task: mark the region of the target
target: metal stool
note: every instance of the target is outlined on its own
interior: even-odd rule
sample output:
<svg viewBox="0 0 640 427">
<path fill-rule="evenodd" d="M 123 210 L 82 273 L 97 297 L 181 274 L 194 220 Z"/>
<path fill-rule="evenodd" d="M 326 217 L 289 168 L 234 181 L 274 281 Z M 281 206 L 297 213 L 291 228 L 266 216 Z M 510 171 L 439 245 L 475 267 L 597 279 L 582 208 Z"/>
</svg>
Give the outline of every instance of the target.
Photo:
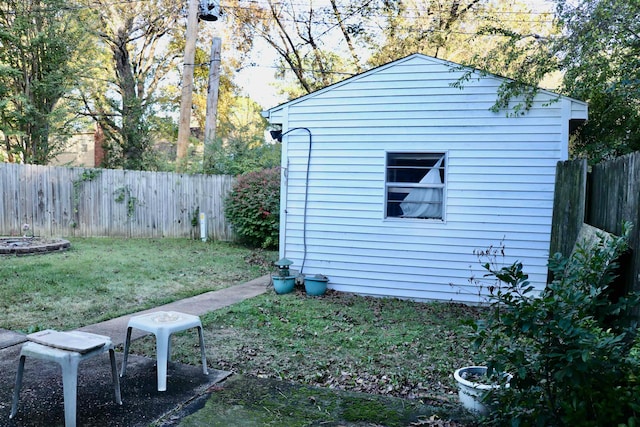
<svg viewBox="0 0 640 427">
<path fill-rule="evenodd" d="M 26 356 L 59 363 L 62 371 L 65 420 L 65 427 L 76 427 L 76 410 L 78 367 L 79 363 L 90 358 L 109 352 L 116 403 L 122 405 L 120 387 L 113 345 L 109 337 L 78 331 L 59 333 L 55 331 L 49 331 L 57 334 L 59 341 L 51 340 L 51 344 L 45 345 L 34 342 L 26 342 L 21 349 L 10 417 L 16 416 Z M 93 349 L 83 352 L 53 347 L 52 345 L 65 346 L 65 338 L 69 338 L 88 342 L 97 343 Z"/>
<path fill-rule="evenodd" d="M 154 334 L 156 338 L 157 372 L 157 387 L 158 391 L 166 391 L 166 384 L 167 366 L 170 359 L 171 345 L 171 334 L 181 331 L 196 327 L 198 330 L 203 374 L 208 375 L 204 343 L 203 332 L 200 318 L 197 316 L 171 311 L 169 312 L 160 311 L 132 317 L 128 323 L 124 349 L 124 357 L 121 369 L 121 377 L 125 376 L 132 328 L 143 330 Z"/>
</svg>

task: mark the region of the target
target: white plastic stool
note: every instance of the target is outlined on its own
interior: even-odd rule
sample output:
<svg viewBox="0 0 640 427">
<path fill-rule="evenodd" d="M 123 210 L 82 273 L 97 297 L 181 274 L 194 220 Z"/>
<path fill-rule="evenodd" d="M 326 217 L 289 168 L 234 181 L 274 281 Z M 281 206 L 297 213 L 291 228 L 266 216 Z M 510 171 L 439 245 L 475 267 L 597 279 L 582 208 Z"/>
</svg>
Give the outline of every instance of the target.
<svg viewBox="0 0 640 427">
<path fill-rule="evenodd" d="M 132 328 L 140 329 L 154 334 L 156 338 L 157 378 L 157 387 L 158 391 L 166 391 L 166 384 L 167 366 L 170 359 L 171 347 L 171 334 L 195 327 L 198 328 L 199 340 L 201 352 L 202 366 L 203 374 L 208 375 L 205 351 L 203 333 L 201 322 L 198 316 L 171 311 L 167 312 L 163 311 L 159 311 L 142 315 L 131 317 L 128 323 L 124 349 L 124 356 L 121 371 L 121 377 L 125 376 Z"/>
<path fill-rule="evenodd" d="M 77 331 L 63 333 L 70 334 L 81 339 L 102 340 L 104 345 L 84 353 L 54 347 L 33 342 L 26 342 L 21 349 L 10 418 L 16 415 L 26 356 L 55 362 L 60 364 L 62 372 L 65 419 L 65 427 L 76 427 L 76 410 L 78 367 L 80 362 L 105 353 L 109 352 L 115 396 L 115 401 L 122 406 L 120 387 L 113 345 L 109 337 Z"/>
</svg>

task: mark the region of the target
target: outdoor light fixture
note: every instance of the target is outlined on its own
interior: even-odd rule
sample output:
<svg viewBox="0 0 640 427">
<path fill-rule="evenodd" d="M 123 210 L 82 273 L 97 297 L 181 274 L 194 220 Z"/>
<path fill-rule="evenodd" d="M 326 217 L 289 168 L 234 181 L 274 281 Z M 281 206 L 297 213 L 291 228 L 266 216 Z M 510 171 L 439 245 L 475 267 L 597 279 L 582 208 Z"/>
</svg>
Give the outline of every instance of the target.
<svg viewBox="0 0 640 427">
<path fill-rule="evenodd" d="M 269 131 L 272 138 L 273 139 L 279 141 L 277 142 L 282 142 L 282 136 L 283 134 L 281 129 L 276 129 L 278 130 L 271 130 Z"/>
<path fill-rule="evenodd" d="M 274 265 L 278 268 L 280 277 L 286 277 L 290 275 L 290 271 L 289 267 L 293 264 L 293 262 L 286 258 L 282 258 L 279 260 L 274 262 Z"/>
<path fill-rule="evenodd" d="M 271 130 L 269 131 L 272 138 L 273 139 L 279 141 L 277 142 L 282 142 L 282 137 L 292 132 L 298 130 L 302 130 L 306 131 L 309 135 L 310 145 L 311 143 L 311 139 L 312 135 L 310 130 L 308 128 L 304 127 L 295 127 L 290 129 L 283 133 L 282 129 L 277 129 Z"/>
</svg>

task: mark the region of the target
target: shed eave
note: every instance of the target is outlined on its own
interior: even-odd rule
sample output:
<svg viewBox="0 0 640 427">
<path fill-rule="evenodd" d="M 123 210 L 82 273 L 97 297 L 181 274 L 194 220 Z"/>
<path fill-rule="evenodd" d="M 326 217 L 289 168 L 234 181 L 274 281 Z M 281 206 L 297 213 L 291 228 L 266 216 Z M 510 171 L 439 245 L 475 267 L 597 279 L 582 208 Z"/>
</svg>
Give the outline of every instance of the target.
<svg viewBox="0 0 640 427">
<path fill-rule="evenodd" d="M 402 63 L 418 58 L 428 61 L 446 64 L 450 66 L 469 70 L 475 73 L 480 73 L 487 78 L 492 78 L 504 81 L 514 80 L 512 79 L 488 72 L 472 67 L 418 53 L 415 53 L 403 58 L 382 65 L 345 79 L 300 97 L 290 100 L 266 110 L 262 111 L 263 117 L 268 118 L 272 117 L 274 112 L 282 110 L 287 106 L 293 105 L 299 103 L 333 89 L 378 72 Z M 539 93 L 552 97 L 556 97 L 561 100 L 568 100 L 581 106 L 575 110 L 584 110 L 584 115 L 576 112 L 574 118 L 572 113 L 572 119 L 587 119 L 587 103 L 583 101 L 563 95 L 557 93 L 547 89 L 538 88 Z"/>
</svg>

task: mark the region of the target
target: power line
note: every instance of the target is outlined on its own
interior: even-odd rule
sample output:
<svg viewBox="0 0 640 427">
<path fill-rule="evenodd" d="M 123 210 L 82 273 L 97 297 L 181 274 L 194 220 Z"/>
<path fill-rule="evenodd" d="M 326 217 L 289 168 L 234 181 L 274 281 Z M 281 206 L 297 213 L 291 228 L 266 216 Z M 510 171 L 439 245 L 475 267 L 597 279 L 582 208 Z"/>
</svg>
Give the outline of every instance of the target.
<svg viewBox="0 0 640 427">
<path fill-rule="evenodd" d="M 485 11 L 486 15 L 479 17 L 477 16 L 470 20 L 466 18 L 463 22 L 475 24 L 478 28 L 490 24 L 511 23 L 535 25 L 553 24 L 555 20 L 545 20 L 535 19 L 531 20 L 517 19 L 494 19 L 494 12 Z M 315 25 L 319 26 L 326 25 L 330 25 L 319 34 L 315 36 L 317 40 L 322 37 L 349 19 L 353 17 L 374 1 L 370 0 L 359 8 L 353 11 L 336 23 L 330 24 L 323 20 L 304 20 L 287 17 L 278 17 L 279 21 L 285 23 Z M 429 29 L 428 32 L 443 32 L 449 34 L 472 35 L 480 35 L 475 32 L 457 31 L 434 29 Z M 245 10 L 240 6 L 225 6 L 225 10 Z M 264 1 L 254 0 L 250 0 L 249 3 L 264 5 Z M 542 12 L 536 13 L 531 13 L 531 15 L 548 15 Z M 365 24 L 364 28 L 380 29 L 379 27 L 367 26 Z M 510 12 L 495 12 L 495 14 L 500 13 L 523 13 L 514 11 Z M 492 34 L 483 34 L 479 36 L 501 36 Z M 424 31 L 423 28 L 417 27 L 415 31 Z M 231 12 L 232 15 L 238 17 L 237 13 Z M 416 22 L 420 20 L 420 17 L 415 17 Z M 382 18 L 382 15 L 375 16 L 375 18 Z M 285 4 L 283 3 L 272 3 L 275 4 Z M 287 3 L 290 5 L 297 3 Z M 303 5 L 301 2 L 296 4 Z M 326 5 L 325 9 L 330 8 Z M 405 29 L 411 30 L 411 27 Z"/>
<path fill-rule="evenodd" d="M 244 2 L 261 6 L 266 6 L 270 4 L 276 6 L 290 6 L 305 7 L 309 6 L 309 2 L 304 3 L 300 2 L 283 1 L 277 2 L 269 2 L 265 0 L 247 0 Z M 544 15 L 554 13 L 551 11 L 537 12 L 525 10 L 520 11 L 492 11 L 492 13 L 499 14 L 517 14 L 524 13 L 536 15 Z M 411 12 L 424 11 L 424 9 L 407 7 L 403 10 Z M 231 8 L 243 8 L 240 6 L 234 6 L 220 2 L 220 7 Z M 385 7 L 372 7 L 372 9 L 378 11 L 385 10 Z M 318 9 L 326 9 L 330 6 L 322 6 Z"/>
<path fill-rule="evenodd" d="M 303 20 L 286 17 L 279 17 L 278 20 L 284 23 L 316 25 L 318 26 L 329 25 L 329 27 L 324 29 L 318 34 L 313 37 L 318 40 L 361 11 L 374 1 L 370 0 L 362 6 L 349 14 L 338 22 L 330 24 L 325 21 Z M 421 27 L 410 27 L 403 27 L 403 30 L 408 31 L 449 34 L 484 37 L 507 37 L 502 34 L 480 34 L 476 31 L 448 30 L 433 28 L 425 29 Z M 502 22 L 515 22 L 525 24 L 537 25 L 550 24 L 555 21 L 543 20 L 526 21 L 524 20 L 500 20 L 493 22 L 490 16 L 482 17 L 482 21 L 478 22 L 465 20 L 464 22 L 474 24 L 479 28 L 485 27 L 493 23 L 498 24 Z M 245 9 L 240 6 L 226 6 L 225 8 L 232 16 L 239 17 L 235 11 Z M 254 0 L 250 0 L 249 3 L 265 5 L 264 1 Z M 364 28 L 379 30 L 379 27 L 365 25 Z M 308 44 L 310 42 L 304 42 L 301 46 Z M 283 3 L 273 3 L 276 4 L 285 4 Z M 296 3 L 300 5 L 303 3 Z"/>
<path fill-rule="evenodd" d="M 329 23 L 323 20 L 303 20 L 284 17 L 278 18 L 281 22 L 286 23 L 315 25 L 319 27 L 329 25 L 314 37 L 320 39 L 343 23 L 356 16 L 364 9 L 371 6 L 374 0 L 370 0 L 358 8 L 352 11 L 337 22 Z M 491 19 L 496 15 L 527 14 L 532 16 L 550 14 L 546 12 L 498 11 L 483 11 L 486 15 L 469 20 L 463 20 L 467 23 L 474 24 L 479 28 L 495 22 Z M 437 33 L 485 37 L 506 37 L 501 34 L 479 34 L 475 31 L 449 30 L 444 30 L 436 28 L 429 28 L 406 26 L 401 28 L 406 31 Z M 97 2 L 90 5 L 81 5 L 65 6 L 61 10 L 74 11 L 85 9 L 95 9 L 113 6 L 126 5 L 133 3 L 148 3 L 154 0 L 121 0 L 102 3 Z M 520 19 L 497 19 L 495 23 L 512 23 L 538 25 L 555 23 L 553 20 L 540 20 L 535 18 L 529 21 Z M 234 11 L 247 9 L 240 5 L 236 6 L 222 2 L 220 7 L 237 17 L 239 16 Z M 310 4 L 299 2 L 279 2 L 270 4 L 305 7 Z M 60 9 L 43 9 L 32 9 L 30 13 L 49 13 L 53 11 L 59 12 Z M 249 0 L 245 3 L 267 6 L 269 3 L 264 0 Z M 363 25 L 365 29 L 379 30 L 380 26 Z M 383 18 L 385 16 L 374 14 L 372 19 Z M 383 10 L 380 6 L 371 8 L 378 11 Z M 416 11 L 421 10 L 410 8 L 406 11 Z M 329 6 L 324 6 L 320 9 L 328 10 Z M 8 12 L 12 14 L 17 14 L 16 10 Z M 419 16 L 414 19 L 420 21 Z M 193 64 L 199 66 L 204 64 Z"/>
<path fill-rule="evenodd" d="M 121 0 L 102 3 L 96 3 L 89 5 L 66 5 L 61 7 L 41 8 L 35 8 L 28 11 L 31 13 L 52 13 L 62 11 L 76 11 L 89 9 L 94 10 L 99 10 L 108 7 L 124 5 L 131 5 L 131 3 L 151 3 L 155 0 Z M 529 15 L 552 15 L 553 12 L 513 11 L 482 11 L 492 16 L 520 14 Z M 303 8 L 310 5 L 308 3 L 279 2 L 270 4 L 278 6 L 295 6 Z M 227 4 L 220 2 L 220 7 L 225 10 L 231 10 L 235 9 L 242 10 L 246 9 L 246 7 Z M 355 16 L 356 14 L 370 5 L 375 0 L 371 0 L 348 15 L 351 17 Z M 250 3 L 265 7 L 269 4 L 263 0 L 249 0 L 245 3 Z M 403 11 L 410 12 L 424 12 L 424 9 L 412 8 L 408 8 Z M 531 21 L 523 20 L 503 20 L 503 22 L 516 22 L 527 23 Z M 371 14 L 372 18 L 382 18 L 387 16 L 384 14 Z M 6 10 L 5 13 L 15 15 L 20 13 L 14 10 Z M 372 10 L 379 12 L 385 9 L 382 7 L 372 7 Z M 293 20 L 287 20 L 290 22 L 302 23 L 307 21 Z M 321 6 L 319 10 L 329 9 L 329 6 Z M 320 21 L 313 21 L 310 23 L 319 24 L 325 23 Z M 535 21 L 538 22 L 555 22 L 551 20 Z M 283 20 L 287 21 L 284 17 Z"/>
<path fill-rule="evenodd" d="M 27 12 L 38 14 L 49 14 L 62 11 L 98 10 L 107 7 L 122 5 L 129 5 L 132 3 L 148 3 L 153 0 L 122 0 L 120 1 L 114 1 L 110 3 L 103 3 L 92 5 L 70 5 L 52 7 L 36 8 L 31 9 Z M 15 10 L 5 10 L 5 14 L 16 15 L 20 13 Z"/>
</svg>

